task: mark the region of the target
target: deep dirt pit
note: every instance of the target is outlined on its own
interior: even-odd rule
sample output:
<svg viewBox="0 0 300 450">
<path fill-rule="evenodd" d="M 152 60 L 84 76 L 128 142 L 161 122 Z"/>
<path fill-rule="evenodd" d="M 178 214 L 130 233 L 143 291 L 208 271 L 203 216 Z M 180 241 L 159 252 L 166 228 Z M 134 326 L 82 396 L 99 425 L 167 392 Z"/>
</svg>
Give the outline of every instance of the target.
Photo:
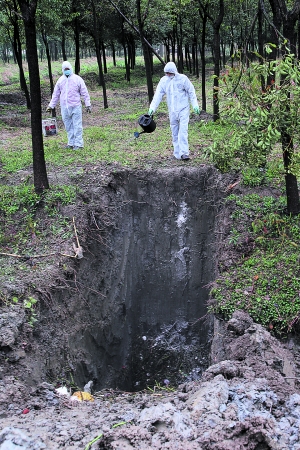
<svg viewBox="0 0 300 450">
<path fill-rule="evenodd" d="M 211 318 L 206 318 L 208 291 L 208 286 L 213 280 L 216 272 L 215 233 L 217 211 L 224 194 L 218 187 L 216 173 L 206 167 L 192 169 L 160 170 L 155 173 L 123 171 L 113 174 L 104 197 L 102 188 L 94 186 L 92 192 L 84 192 L 84 198 L 88 213 L 90 230 L 83 246 L 84 256 L 67 275 L 66 285 L 51 292 L 51 302 L 42 302 L 39 321 L 35 330 L 36 344 L 43 356 L 30 376 L 31 380 L 40 381 L 46 376 L 52 380 L 66 377 L 71 372 L 76 384 L 82 386 L 89 380 L 93 380 L 96 389 L 115 388 L 129 391 L 142 389 L 168 380 L 172 385 L 188 380 L 198 379 L 209 364 L 209 349 L 213 330 Z"/>
<path fill-rule="evenodd" d="M 106 171 L 86 171 L 78 181 L 81 189 L 77 206 L 65 211 L 70 218 L 75 215 L 84 259 L 58 261 L 35 284 L 39 300 L 38 321 L 32 332 L 17 306 L 13 309 L 3 308 L 1 314 L 0 425 L 11 428 L 0 432 L 0 449 L 85 449 L 89 442 L 101 435 L 89 449 L 220 449 L 299 449 L 300 397 L 295 383 L 297 376 L 293 360 L 293 338 L 288 341 L 289 350 L 248 317 L 238 314 L 228 325 L 205 315 L 209 288 L 218 271 L 218 262 L 224 258 L 224 237 L 229 233 L 229 216 L 222 203 L 232 179 L 207 166 L 195 167 L 181 166 L 153 171 L 121 170 L 116 167 Z M 74 404 L 56 394 L 57 383 L 72 380 L 81 390 L 90 379 L 94 381 L 95 402 Z M 24 290 L 25 278 L 17 286 L 7 282 L 4 287 L 9 292 Z M 156 385 L 155 393 L 145 389 Z M 179 385 L 177 390 L 165 390 Z"/>
</svg>

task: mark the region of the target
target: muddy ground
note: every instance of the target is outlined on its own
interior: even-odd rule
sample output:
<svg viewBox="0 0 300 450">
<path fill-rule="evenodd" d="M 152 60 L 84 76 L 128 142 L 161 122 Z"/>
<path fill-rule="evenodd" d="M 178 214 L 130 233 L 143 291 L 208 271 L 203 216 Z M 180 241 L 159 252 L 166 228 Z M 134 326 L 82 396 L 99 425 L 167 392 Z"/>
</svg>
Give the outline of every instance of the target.
<svg viewBox="0 0 300 450">
<path fill-rule="evenodd" d="M 48 173 L 51 185 L 79 173 L 80 194 L 75 205 L 61 207 L 61 213 L 71 221 L 75 215 L 81 245 L 85 251 L 83 261 L 62 255 L 73 255 L 76 238 L 49 242 L 49 247 L 56 255 L 45 260 L 29 258 L 21 262 L 28 270 L 20 270 L 20 262 L 13 257 L 2 258 L 2 262 L 19 270 L 17 282 L 1 276 L 1 291 L 8 297 L 25 294 L 29 290 L 39 297 L 38 323 L 30 327 L 23 307 L 2 301 L 0 315 L 0 450 L 27 449 L 104 449 L 108 450 L 145 449 L 211 449 L 226 450 L 261 449 L 300 450 L 300 405 L 298 353 L 298 339 L 296 334 L 281 342 L 242 312 L 236 312 L 229 322 L 207 316 L 205 320 L 207 347 L 192 356 L 204 360 L 195 366 L 185 366 L 190 372 L 167 370 L 167 364 L 146 368 L 143 389 L 119 389 L 120 383 L 132 385 L 140 373 L 124 380 L 123 357 L 131 344 L 132 329 L 122 339 L 126 318 L 135 319 L 134 308 L 130 311 L 133 291 L 129 291 L 130 265 L 125 269 L 128 254 L 131 262 L 140 257 L 136 250 L 147 215 L 151 217 L 155 208 L 165 221 L 165 230 L 160 220 L 147 222 L 148 240 L 155 243 L 146 251 L 148 273 L 138 273 L 144 277 L 153 271 L 161 241 L 155 242 L 155 236 L 165 233 L 170 242 L 166 247 L 174 258 L 161 260 L 162 268 L 150 282 L 146 293 L 154 291 L 160 274 L 164 274 L 161 286 L 166 297 L 168 283 L 172 280 L 171 306 L 161 313 L 174 325 L 177 313 L 182 315 L 188 325 L 202 324 L 195 305 L 201 291 L 204 313 L 209 286 L 218 272 L 235 263 L 241 253 L 251 252 L 252 241 L 243 236 L 238 250 L 227 244 L 226 237 L 230 230 L 230 211 L 224 209 L 222 200 L 232 191 L 231 186 L 238 181 L 235 174 L 222 176 L 209 166 L 194 167 L 174 161 L 169 155 L 154 163 L 149 172 L 125 170 L 116 164 L 96 164 Z M 110 355 L 109 364 L 88 357 L 89 350 L 97 348 L 99 359 L 108 351 L 93 346 L 97 338 L 97 330 L 104 324 L 110 326 L 104 337 L 113 348 Z M 193 307 L 185 310 L 175 292 L 182 291 L 186 296 L 186 276 L 189 281 L 195 278 L 193 268 L 196 264 L 201 268 L 201 287 L 195 281 L 188 286 L 189 293 L 195 292 Z M 91 392 L 94 401 L 78 401 L 59 394 L 57 388 L 66 385 L 70 392 L 88 390 L 88 381 L 93 381 Z M 113 290 L 108 308 L 99 310 L 98 323 L 95 318 L 95 301 Z M 178 335 L 182 343 L 168 341 L 164 351 L 172 349 L 187 353 L 187 335 Z M 32 175 L 30 168 L 13 176 L 2 178 L 3 183 L 13 184 Z M 163 199 L 156 196 L 163 179 L 165 187 L 163 194 L 167 213 L 156 209 Z M 13 127 L 24 123 L 23 117 L 8 115 L 6 124 Z M 130 222 L 121 227 L 123 217 L 130 217 L 136 234 L 129 237 Z M 87 276 L 94 266 L 101 263 L 101 276 Z M 6 129 L 1 136 L 2 144 L 8 142 L 12 130 Z M 47 226 L 46 216 L 41 207 L 37 213 Z M 18 97 L 1 99 L 15 104 L 22 100 Z M 147 338 L 138 322 L 137 328 L 142 341 Z M 80 287 L 80 282 L 86 280 L 89 296 Z M 148 316 L 146 308 L 140 311 L 147 325 Z M 170 231 L 175 221 L 177 225 L 176 238 Z M 130 178 L 143 182 L 139 184 L 126 184 Z M 238 182 L 233 189 L 235 193 L 243 192 Z M 102 249 L 101 257 L 95 257 L 95 248 Z M 38 241 L 33 243 L 37 255 L 40 250 Z M 193 238 L 191 224 L 199 231 Z M 146 203 L 148 214 L 140 216 Z M 124 322 L 111 322 L 118 315 Z M 169 352 L 174 365 L 176 353 Z M 153 330 L 162 323 L 153 321 Z M 136 217 L 144 217 L 139 227 Z M 157 294 L 155 299 L 157 306 L 161 300 Z M 95 119 L 93 115 L 88 119 L 92 125 Z M 126 275 L 121 280 L 120 267 Z M 210 238 L 199 241 L 202 234 Z M 201 215 L 206 207 L 205 221 Z M 128 250 L 122 252 L 124 241 Z M 80 273 L 80 265 L 87 267 Z M 198 334 L 204 333 L 201 325 Z"/>
<path fill-rule="evenodd" d="M 0 449 L 7 449 L 106 449 L 178 449 L 182 450 L 203 449 L 279 449 L 299 449 L 300 401 L 299 390 L 295 388 L 295 370 L 292 353 L 293 341 L 288 342 L 290 349 L 284 346 L 259 325 L 255 324 L 245 313 L 236 312 L 229 322 L 216 321 L 212 352 L 214 363 L 204 372 L 201 380 L 184 383 L 175 390 L 167 391 L 167 386 L 152 393 L 145 391 L 134 393 L 103 390 L 94 394 L 94 401 L 79 402 L 58 394 L 52 384 L 43 381 L 37 388 L 28 388 L 16 379 L 8 379 L 3 375 L 1 382 L 1 418 Z"/>
</svg>

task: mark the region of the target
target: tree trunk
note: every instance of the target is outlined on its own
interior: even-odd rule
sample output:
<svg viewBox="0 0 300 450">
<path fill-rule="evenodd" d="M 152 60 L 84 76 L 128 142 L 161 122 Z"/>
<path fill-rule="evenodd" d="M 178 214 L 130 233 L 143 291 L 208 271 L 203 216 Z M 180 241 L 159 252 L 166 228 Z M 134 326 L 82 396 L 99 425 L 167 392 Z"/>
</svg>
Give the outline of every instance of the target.
<svg viewBox="0 0 300 450">
<path fill-rule="evenodd" d="M 170 62 L 170 40 L 168 36 L 165 46 L 165 63 Z"/>
<path fill-rule="evenodd" d="M 281 130 L 281 136 L 283 157 L 285 174 L 287 205 L 287 212 L 291 214 L 296 214 L 300 213 L 300 207 L 299 194 L 296 176 L 290 173 L 290 167 L 294 151 L 294 147 L 292 137 L 287 133 L 286 128 Z M 294 14 L 290 13 L 286 14 L 283 18 L 283 35 L 288 41 L 288 46 L 292 54 L 295 53 L 295 38 L 294 29 L 299 12 Z M 288 117 L 289 113 L 289 108 L 285 108 L 282 114 Z M 283 74 L 281 82 L 282 84 L 284 81 L 284 76 Z M 285 49 L 283 49 L 283 57 L 284 59 Z"/>
<path fill-rule="evenodd" d="M 112 54 L 113 60 L 113 64 L 115 68 L 116 66 L 116 57 L 115 46 L 113 42 L 111 42 Z"/>
<path fill-rule="evenodd" d="M 31 127 L 32 139 L 33 161 L 34 186 L 36 192 L 40 193 L 49 188 L 44 155 L 43 138 L 41 123 L 42 118 L 41 107 L 41 94 L 39 68 L 36 37 L 35 12 L 36 12 L 37 0 L 29 2 L 26 0 L 18 0 L 21 11 L 24 24 L 26 43 L 26 51 L 28 64 L 30 84 L 31 104 Z"/>
<path fill-rule="evenodd" d="M 130 69 L 127 52 L 126 44 L 127 43 L 123 41 L 123 50 L 124 54 L 125 72 L 125 77 L 126 81 L 130 82 Z"/>
<path fill-rule="evenodd" d="M 278 47 L 279 41 L 279 37 L 276 30 L 280 30 L 282 25 L 281 10 L 278 4 L 277 0 L 269 0 L 270 5 L 272 10 L 273 22 L 274 26 L 270 27 L 269 32 L 270 36 L 268 36 L 268 42 L 270 42 L 277 45 Z M 271 53 L 267 56 L 271 60 L 276 60 L 278 51 L 277 48 L 270 47 L 271 51 Z M 266 82 L 268 86 L 272 86 L 275 82 L 275 74 L 273 73 L 268 76 L 268 77 Z"/>
<path fill-rule="evenodd" d="M 95 3 L 96 2 L 92 1 L 93 19 L 93 28 L 92 33 L 91 33 L 94 40 L 95 46 L 96 55 L 98 64 L 99 74 L 99 82 L 101 87 L 102 85 L 103 97 L 104 109 L 108 109 L 108 103 L 107 99 L 106 86 L 103 71 L 102 65 L 101 48 L 101 43 L 99 35 L 99 30 L 101 29 L 99 23 L 97 16 Z"/>
<path fill-rule="evenodd" d="M 131 45 L 132 61 L 132 67 L 131 65 L 132 70 L 135 69 L 136 63 L 136 53 L 135 40 L 136 39 L 132 38 Z"/>
<path fill-rule="evenodd" d="M 108 107 L 107 95 L 106 90 L 106 86 L 103 71 L 102 64 L 102 60 L 100 47 L 100 43 L 97 39 L 97 43 L 96 41 L 97 37 L 95 35 L 94 40 L 95 44 L 96 56 L 98 64 L 99 74 L 99 82 L 102 87 L 104 109 L 107 109 Z"/>
<path fill-rule="evenodd" d="M 22 51 L 19 32 L 19 28 L 17 23 L 15 24 L 14 25 L 14 33 L 13 44 L 14 52 L 19 69 L 20 85 L 20 86 L 23 91 L 25 95 L 27 108 L 31 110 L 31 101 L 29 92 L 24 73 L 22 62 Z"/>
<path fill-rule="evenodd" d="M 233 40 L 234 32 L 234 28 L 232 24 L 232 22 L 230 26 L 231 28 L 231 46 L 230 50 L 231 62 L 231 66 L 233 69 L 234 65 L 234 51 L 235 53 L 234 46 L 234 38 Z"/>
<path fill-rule="evenodd" d="M 176 60 L 176 49 L 175 51 L 176 40 L 175 25 L 173 25 L 173 30 L 171 38 L 171 45 L 172 57 L 172 61 L 175 62 Z"/>
<path fill-rule="evenodd" d="M 218 90 L 219 86 L 220 64 L 221 57 L 220 48 L 220 27 L 222 23 L 224 16 L 224 0 L 219 0 L 219 14 L 216 20 L 213 21 L 214 37 L 213 36 L 214 60 L 214 75 L 213 98 L 213 122 L 219 120 L 219 101 Z"/>
<path fill-rule="evenodd" d="M 185 49 L 185 53 L 187 69 L 190 73 L 191 75 L 192 73 L 192 66 L 191 62 L 190 49 L 188 44 L 186 44 Z"/>
<path fill-rule="evenodd" d="M 207 108 L 206 101 L 206 58 L 205 54 L 206 40 L 206 32 L 208 17 L 207 13 L 208 9 L 208 5 L 205 5 L 205 6 L 202 12 L 200 12 L 200 15 L 202 19 L 201 45 L 200 49 L 201 65 L 202 93 L 202 110 L 206 111 L 206 106 Z"/>
<path fill-rule="evenodd" d="M 56 41 L 54 43 L 54 60 L 57 61 L 58 61 L 58 49 Z"/>
<path fill-rule="evenodd" d="M 67 59 L 66 46 L 66 42 L 65 33 L 63 29 L 62 34 L 62 38 L 61 45 L 62 49 L 63 61 L 66 61 Z"/>
<path fill-rule="evenodd" d="M 177 32 L 177 44 L 178 62 L 179 70 L 177 70 L 181 73 L 183 73 L 184 69 L 183 50 L 183 40 L 182 35 L 183 37 L 182 30 L 182 23 L 181 16 L 179 16 L 179 35 Z"/>
<path fill-rule="evenodd" d="M 222 68 L 225 68 L 226 62 L 226 46 L 223 40 L 221 38 L 221 42 L 222 56 Z"/>
<path fill-rule="evenodd" d="M 77 18 L 75 20 L 74 34 L 75 44 L 75 74 L 79 74 L 80 70 L 80 44 L 79 35 L 80 37 L 79 28 L 79 22 Z"/>
<path fill-rule="evenodd" d="M 144 59 L 146 75 L 147 83 L 148 97 L 149 103 L 152 101 L 154 94 L 153 82 L 152 77 L 152 72 L 150 56 L 148 48 L 148 46 L 146 43 L 144 38 L 143 25 L 141 14 L 141 7 L 140 0 L 136 0 L 137 12 L 137 16 L 139 28 L 139 32 L 143 50 Z"/>
<path fill-rule="evenodd" d="M 48 75 L 50 84 L 50 88 L 51 96 L 52 96 L 54 89 L 53 77 L 52 73 L 51 58 L 50 53 L 47 36 L 46 36 L 44 32 L 42 31 L 41 33 L 42 37 L 45 47 L 47 60 L 48 70 Z M 56 117 L 56 110 L 54 107 L 51 112 L 52 113 L 52 117 Z"/>
<path fill-rule="evenodd" d="M 42 37 L 45 47 L 47 60 L 48 70 L 48 75 L 49 77 L 51 96 L 54 90 L 54 87 L 52 71 L 51 60 L 50 53 L 47 36 L 46 36 L 44 32 L 42 30 Z"/>
<path fill-rule="evenodd" d="M 13 39 L 11 39 L 12 43 L 15 61 L 18 63 L 19 71 L 20 87 L 23 91 L 25 95 L 27 108 L 30 109 L 31 107 L 31 103 L 30 96 L 29 92 L 24 73 L 22 62 L 22 46 L 20 36 L 19 20 L 18 16 L 15 14 L 11 16 L 11 22 L 13 26 Z M 14 10 L 18 12 L 18 7 L 16 1 L 14 1 Z"/>
<path fill-rule="evenodd" d="M 260 0 L 258 2 L 258 31 L 257 29 L 258 37 L 258 52 L 261 57 L 260 62 L 262 64 L 263 64 L 263 60 L 264 46 L 263 37 L 262 24 L 263 14 Z M 266 88 L 265 83 L 265 78 L 262 74 L 261 77 L 261 86 L 263 92 Z"/>
<path fill-rule="evenodd" d="M 106 58 L 105 45 L 103 41 L 102 41 L 101 45 L 102 49 L 103 65 L 104 73 L 107 74 L 107 67 Z"/>
<path fill-rule="evenodd" d="M 195 58 L 196 48 L 195 43 L 193 40 L 191 52 L 192 52 L 192 72 L 194 76 L 196 73 L 196 69 Z"/>
<path fill-rule="evenodd" d="M 300 58 L 300 14 L 298 15 L 298 19 L 297 36 L 297 42 L 298 40 L 297 45 L 298 43 L 297 47 L 298 51 L 297 55 L 298 61 Z"/>
<path fill-rule="evenodd" d="M 127 38 L 127 42 L 128 56 L 128 65 L 130 69 L 133 69 L 132 64 L 133 66 L 133 56 L 131 43 L 129 38 Z"/>
<path fill-rule="evenodd" d="M 122 42 L 124 55 L 125 71 L 125 77 L 126 81 L 130 82 L 130 68 L 128 58 L 127 56 L 126 41 L 124 30 L 124 21 L 122 24 Z"/>
<path fill-rule="evenodd" d="M 145 68 L 146 72 L 147 86 L 148 96 L 149 102 L 150 104 L 152 100 L 154 95 L 154 90 L 153 86 L 152 73 L 151 63 L 149 51 L 147 44 L 144 42 L 143 35 L 141 35 L 141 39 L 143 43 L 143 49 Z"/>
<path fill-rule="evenodd" d="M 152 76 L 154 71 L 153 58 L 153 54 L 149 47 L 148 46 L 149 62 L 150 60 L 151 70 L 151 74 Z M 152 43 L 151 41 L 151 45 L 152 47 Z M 149 43 L 149 38 L 148 41 Z"/>
<path fill-rule="evenodd" d="M 17 61 L 14 49 L 13 50 L 13 56 L 14 62 L 16 65 Z"/>
<path fill-rule="evenodd" d="M 296 214 L 300 213 L 299 193 L 298 188 L 297 180 L 296 176 L 290 173 L 290 169 L 291 161 L 294 149 L 293 142 L 289 134 L 282 130 L 281 135 L 282 148 L 285 173 L 286 194 L 287 200 L 287 212 L 291 214 Z"/>
</svg>

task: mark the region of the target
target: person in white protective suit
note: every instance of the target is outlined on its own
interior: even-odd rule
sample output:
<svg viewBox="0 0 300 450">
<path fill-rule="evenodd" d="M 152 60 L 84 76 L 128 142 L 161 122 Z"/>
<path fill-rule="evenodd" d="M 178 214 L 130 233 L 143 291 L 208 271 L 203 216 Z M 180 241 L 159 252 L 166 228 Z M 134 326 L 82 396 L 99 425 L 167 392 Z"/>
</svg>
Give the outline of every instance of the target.
<svg viewBox="0 0 300 450">
<path fill-rule="evenodd" d="M 168 62 L 164 68 L 165 76 L 161 78 L 155 92 L 155 94 L 149 108 L 148 114 L 151 116 L 157 109 L 164 95 L 166 94 L 174 150 L 174 154 L 175 158 L 183 160 L 189 160 L 188 129 L 190 110 L 190 102 L 195 113 L 200 114 L 199 106 L 197 100 L 195 90 L 193 85 L 186 75 L 180 74 L 178 72 L 174 62 Z"/>
<path fill-rule="evenodd" d="M 51 100 L 47 108 L 48 112 L 55 108 L 55 107 L 59 99 L 60 102 L 62 119 L 68 136 L 68 144 L 64 147 L 69 148 L 73 148 L 74 151 L 84 147 L 83 146 L 82 108 L 81 96 L 85 102 L 86 110 L 89 114 L 91 111 L 91 106 L 90 97 L 84 81 L 81 77 L 73 73 L 72 66 L 67 60 L 62 63 L 62 69 L 63 75 L 58 80 L 55 86 Z"/>
</svg>

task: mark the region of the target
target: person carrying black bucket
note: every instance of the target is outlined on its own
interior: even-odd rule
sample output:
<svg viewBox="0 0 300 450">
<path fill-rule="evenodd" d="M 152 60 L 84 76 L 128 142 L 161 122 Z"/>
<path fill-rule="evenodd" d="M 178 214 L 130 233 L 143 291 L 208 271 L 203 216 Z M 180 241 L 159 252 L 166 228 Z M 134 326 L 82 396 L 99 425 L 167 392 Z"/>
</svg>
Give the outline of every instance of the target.
<svg viewBox="0 0 300 450">
<path fill-rule="evenodd" d="M 190 102 L 195 113 L 200 115 L 200 111 L 194 87 L 193 85 L 186 75 L 180 74 L 178 72 L 174 62 L 168 62 L 164 68 L 165 76 L 161 78 L 155 92 L 155 94 L 149 108 L 148 115 L 152 116 L 157 109 L 164 95 L 166 95 L 171 129 L 172 133 L 172 138 L 174 150 L 174 155 L 176 159 L 189 160 L 188 129 L 190 110 Z"/>
</svg>

